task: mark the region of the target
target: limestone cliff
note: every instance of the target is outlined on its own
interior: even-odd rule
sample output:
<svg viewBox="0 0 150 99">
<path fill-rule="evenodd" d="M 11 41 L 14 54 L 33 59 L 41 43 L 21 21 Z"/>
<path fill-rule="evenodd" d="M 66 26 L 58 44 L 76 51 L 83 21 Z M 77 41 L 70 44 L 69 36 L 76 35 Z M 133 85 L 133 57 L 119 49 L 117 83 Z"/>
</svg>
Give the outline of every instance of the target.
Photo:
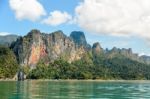
<svg viewBox="0 0 150 99">
<path fill-rule="evenodd" d="M 87 51 L 90 50 L 91 50 L 91 48 L 90 44 L 87 43 L 86 38 L 84 34 L 84 32 L 78 31 L 73 31 L 72 33 L 71 31 L 70 37 L 74 42 L 77 47 L 81 47 L 81 46 L 85 48 Z"/>
<path fill-rule="evenodd" d="M 131 48 L 127 49 L 123 48 L 122 49 L 114 47 L 113 49 L 109 50 L 108 49 L 104 50 L 98 42 L 94 43 L 92 47 L 87 43 L 84 33 L 80 31 L 73 31 L 68 38 L 62 31 L 58 31 L 51 33 L 42 33 L 38 30 L 31 30 L 27 35 L 23 37 L 19 37 L 16 42 L 12 43 L 10 47 L 14 52 L 17 58 L 18 63 L 24 66 L 28 65 L 31 66 L 36 66 L 37 63 L 41 61 L 47 64 L 57 59 L 61 59 L 60 58 L 69 62 L 73 62 L 73 61 L 81 59 L 87 55 L 87 54 L 92 52 L 91 57 L 94 57 L 99 60 L 100 59 L 104 57 L 107 59 L 117 57 L 125 57 L 133 60 L 136 61 L 148 64 L 150 64 L 149 59 L 150 61 L 150 58 L 145 56 L 138 56 L 138 54 L 133 53 Z"/>
<path fill-rule="evenodd" d="M 35 66 L 39 61 L 43 61 L 44 63 L 48 63 L 59 58 L 62 58 L 70 62 L 80 59 L 85 52 L 85 48 L 83 45 L 77 46 L 75 45 L 77 45 L 72 38 L 68 37 L 61 31 L 57 31 L 49 34 L 43 33 L 42 33 L 38 30 L 32 30 L 26 36 L 18 38 L 17 40 L 11 47 L 16 55 L 18 60 L 19 64 L 26 65 Z"/>
<path fill-rule="evenodd" d="M 103 54 L 104 52 L 103 48 L 101 47 L 99 42 L 95 42 L 97 43 L 94 43 L 92 47 L 92 51 L 93 55 Z"/>
</svg>

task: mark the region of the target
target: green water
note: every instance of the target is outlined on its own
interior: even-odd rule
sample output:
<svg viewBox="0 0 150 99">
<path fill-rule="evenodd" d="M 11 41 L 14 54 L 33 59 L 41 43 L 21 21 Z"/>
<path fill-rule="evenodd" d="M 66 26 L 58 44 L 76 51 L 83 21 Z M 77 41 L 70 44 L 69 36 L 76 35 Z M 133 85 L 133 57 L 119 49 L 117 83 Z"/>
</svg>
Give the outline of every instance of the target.
<svg viewBox="0 0 150 99">
<path fill-rule="evenodd" d="M 104 82 L 96 81 L 26 81 L 22 82 L 8 81 L 1 81 L 0 84 L 0 99 L 150 99 L 150 82 L 141 82 L 137 81 L 131 82 L 112 82 L 108 81 Z"/>
</svg>

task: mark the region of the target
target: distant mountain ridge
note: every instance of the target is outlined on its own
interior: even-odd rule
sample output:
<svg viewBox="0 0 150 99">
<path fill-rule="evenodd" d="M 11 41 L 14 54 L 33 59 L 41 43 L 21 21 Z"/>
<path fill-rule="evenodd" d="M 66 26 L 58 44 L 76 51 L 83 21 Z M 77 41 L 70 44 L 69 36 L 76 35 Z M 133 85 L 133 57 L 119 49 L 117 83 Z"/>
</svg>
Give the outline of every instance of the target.
<svg viewBox="0 0 150 99">
<path fill-rule="evenodd" d="M 88 44 L 85 37 L 84 32 L 79 31 L 75 31 L 71 32 L 70 36 L 66 36 L 62 31 L 57 31 L 49 34 L 47 33 L 42 33 L 38 30 L 34 29 L 36 30 L 31 30 L 26 36 L 20 37 L 17 40 L 17 41 L 11 44 L 11 49 L 13 49 L 19 63 L 20 64 L 25 65 L 36 66 L 36 65 L 39 61 L 43 61 L 43 62 L 48 64 L 50 62 L 61 58 L 68 61 L 68 62 L 72 62 L 81 59 L 89 52 L 92 52 L 92 55 L 101 55 L 111 59 L 118 56 L 119 57 L 125 57 L 130 59 L 141 63 L 150 64 L 150 57 L 148 56 L 138 56 L 138 54 L 133 53 L 131 48 L 127 49 L 123 48 L 121 49 L 114 47 L 113 49 L 109 50 L 105 50 L 99 45 L 101 44 L 97 42 L 92 45 Z"/>
<path fill-rule="evenodd" d="M 19 36 L 11 34 L 12 35 L 8 34 L 10 35 L 0 36 L 0 45 L 10 46 L 12 42 L 15 42 Z"/>
<path fill-rule="evenodd" d="M 114 47 L 113 49 L 108 52 L 110 57 L 112 56 L 110 55 L 114 56 L 111 54 L 119 54 L 124 56 L 132 60 L 137 61 L 143 63 L 150 64 L 150 56 L 145 56 L 147 55 L 141 56 L 140 57 L 137 53 L 133 53 L 131 48 L 127 49 L 123 48 L 121 49 Z"/>
</svg>

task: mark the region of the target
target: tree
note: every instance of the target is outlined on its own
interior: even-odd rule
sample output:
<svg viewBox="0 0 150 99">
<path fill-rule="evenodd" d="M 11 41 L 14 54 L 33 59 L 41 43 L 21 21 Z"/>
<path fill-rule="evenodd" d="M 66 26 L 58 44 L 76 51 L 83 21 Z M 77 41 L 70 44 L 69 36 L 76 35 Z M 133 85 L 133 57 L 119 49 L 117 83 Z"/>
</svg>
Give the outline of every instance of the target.
<svg viewBox="0 0 150 99">
<path fill-rule="evenodd" d="M 14 54 L 9 48 L 4 46 L 0 46 L 0 78 L 13 78 L 14 76 L 17 72 L 18 68 L 18 66 L 15 55 Z"/>
</svg>

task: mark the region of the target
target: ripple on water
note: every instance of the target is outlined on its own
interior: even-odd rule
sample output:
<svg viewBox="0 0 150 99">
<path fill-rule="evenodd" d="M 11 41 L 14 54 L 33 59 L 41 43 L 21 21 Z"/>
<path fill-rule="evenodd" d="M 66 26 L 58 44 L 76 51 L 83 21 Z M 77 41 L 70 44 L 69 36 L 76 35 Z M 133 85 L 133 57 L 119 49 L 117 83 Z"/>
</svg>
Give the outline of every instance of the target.
<svg viewBox="0 0 150 99">
<path fill-rule="evenodd" d="M 150 82 L 139 82 L 141 83 L 136 82 L 132 83 L 128 82 L 97 82 L 91 81 L 93 82 L 75 81 L 77 82 L 61 81 L 27 81 L 19 83 L 13 82 L 0 82 L 0 99 L 150 99 Z"/>
</svg>

